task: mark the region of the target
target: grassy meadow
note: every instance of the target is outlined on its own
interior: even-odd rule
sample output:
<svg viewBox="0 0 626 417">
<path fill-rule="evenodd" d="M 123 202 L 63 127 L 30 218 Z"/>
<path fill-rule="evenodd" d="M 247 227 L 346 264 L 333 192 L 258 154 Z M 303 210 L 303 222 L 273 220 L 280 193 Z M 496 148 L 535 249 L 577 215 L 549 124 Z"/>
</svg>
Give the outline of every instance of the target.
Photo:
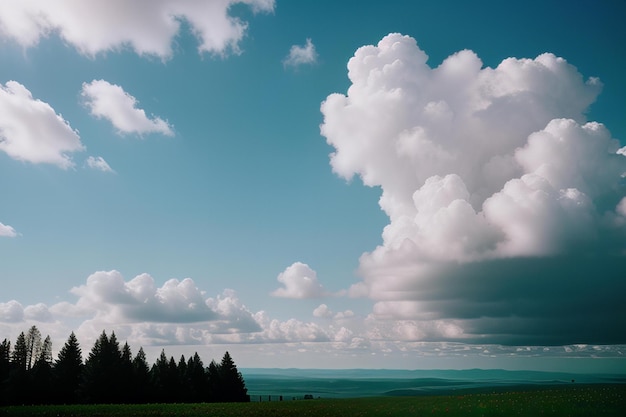
<svg viewBox="0 0 626 417">
<path fill-rule="evenodd" d="M 109 417 L 214 416 L 250 416 L 344 417 L 349 416 L 371 417 L 394 416 L 586 416 L 626 416 L 626 385 L 599 385 L 545 387 L 531 390 L 513 388 L 509 391 L 472 392 L 449 395 L 357 398 L 345 399 L 324 399 L 253 403 L 191 404 L 109 405 L 39 406 L 21 406 L 0 408 L 0 416 L 94 416 Z"/>
</svg>

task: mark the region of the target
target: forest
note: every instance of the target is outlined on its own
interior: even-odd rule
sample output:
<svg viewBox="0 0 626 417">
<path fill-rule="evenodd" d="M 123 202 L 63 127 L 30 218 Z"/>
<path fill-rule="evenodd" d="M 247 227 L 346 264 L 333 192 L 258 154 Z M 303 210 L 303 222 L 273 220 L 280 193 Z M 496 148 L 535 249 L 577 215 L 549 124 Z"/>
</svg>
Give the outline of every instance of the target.
<svg viewBox="0 0 626 417">
<path fill-rule="evenodd" d="M 113 331 L 109 337 L 104 330 L 98 338 L 84 361 L 78 340 L 72 332 L 54 361 L 50 336 L 43 339 L 37 326 L 33 326 L 25 333 L 20 333 L 13 346 L 6 337 L 0 345 L 0 405 L 53 404 L 115 404 L 229 402 L 247 402 L 249 398 L 243 377 L 237 368 L 230 354 L 226 351 L 220 363 L 213 360 L 206 367 L 197 353 L 187 359 L 182 355 L 177 362 L 173 357 L 167 358 L 164 349 L 151 367 L 148 363 L 142 347 L 133 357 L 129 344 L 125 342 L 122 347 Z"/>
</svg>

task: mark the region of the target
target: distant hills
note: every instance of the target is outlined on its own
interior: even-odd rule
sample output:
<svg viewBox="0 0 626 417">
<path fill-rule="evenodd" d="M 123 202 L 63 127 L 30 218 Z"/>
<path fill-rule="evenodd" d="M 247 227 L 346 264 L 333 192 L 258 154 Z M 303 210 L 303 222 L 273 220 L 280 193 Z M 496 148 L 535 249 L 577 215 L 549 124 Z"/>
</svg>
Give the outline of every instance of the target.
<svg viewBox="0 0 626 417">
<path fill-rule="evenodd" d="M 276 401 L 281 395 L 286 399 L 302 398 L 306 395 L 325 398 L 343 398 L 372 396 L 446 394 L 460 390 L 472 392 L 508 388 L 512 386 L 536 386 L 569 384 L 612 383 L 626 383 L 626 374 L 581 374 L 557 372 L 525 371 L 513 371 L 493 369 L 443 370 L 416 370 L 352 369 L 342 370 L 316 369 L 242 368 L 242 372 L 252 401 L 268 400 L 271 395 Z"/>
</svg>

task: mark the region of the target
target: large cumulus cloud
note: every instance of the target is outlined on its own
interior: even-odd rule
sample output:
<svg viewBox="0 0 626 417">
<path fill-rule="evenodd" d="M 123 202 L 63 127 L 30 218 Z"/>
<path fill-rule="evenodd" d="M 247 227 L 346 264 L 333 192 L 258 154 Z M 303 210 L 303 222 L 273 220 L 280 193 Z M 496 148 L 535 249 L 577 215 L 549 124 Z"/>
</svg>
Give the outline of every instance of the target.
<svg viewBox="0 0 626 417">
<path fill-rule="evenodd" d="M 357 174 L 366 185 L 381 187 L 380 205 L 391 220 L 382 232 L 383 244 L 361 257 L 359 272 L 364 280 L 351 288 L 352 296 L 368 296 L 377 301 L 373 314 L 379 318 L 410 320 L 420 329 L 444 329 L 433 334 L 445 339 L 517 344 L 606 343 L 626 342 L 616 329 L 625 327 L 626 309 L 611 296 L 624 290 L 626 231 L 624 219 L 626 159 L 624 149 L 602 124 L 586 121 L 585 112 L 603 87 L 597 78 L 585 79 L 568 61 L 547 53 L 532 59 L 507 58 L 495 68 L 487 68 L 473 52 L 465 50 L 451 56 L 435 69 L 427 65 L 427 56 L 410 37 L 390 33 L 375 46 L 360 47 L 347 64 L 351 85 L 346 94 L 331 94 L 320 107 L 325 119 L 320 130 L 334 150 L 330 157 L 333 171 L 348 180 Z"/>
</svg>

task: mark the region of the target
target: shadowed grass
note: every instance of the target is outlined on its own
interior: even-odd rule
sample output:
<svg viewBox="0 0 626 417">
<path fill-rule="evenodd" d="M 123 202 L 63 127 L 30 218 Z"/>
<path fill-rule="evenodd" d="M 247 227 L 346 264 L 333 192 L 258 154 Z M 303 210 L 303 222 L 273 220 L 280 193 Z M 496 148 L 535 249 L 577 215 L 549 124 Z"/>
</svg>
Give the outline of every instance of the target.
<svg viewBox="0 0 626 417">
<path fill-rule="evenodd" d="M 626 385 L 591 385 L 587 386 L 564 386 L 530 390 L 518 390 L 477 393 L 461 393 L 450 395 L 407 397 L 380 397 L 349 399 L 326 399 L 253 403 L 189 404 L 109 405 L 35 406 L 0 407 L 0 416 L 93 416 L 110 417 L 135 416 L 140 417 L 191 416 L 295 416 L 299 417 L 316 416 L 340 417 L 351 416 L 373 417 L 392 416 L 561 416 L 624 416 L 626 409 Z"/>
</svg>

